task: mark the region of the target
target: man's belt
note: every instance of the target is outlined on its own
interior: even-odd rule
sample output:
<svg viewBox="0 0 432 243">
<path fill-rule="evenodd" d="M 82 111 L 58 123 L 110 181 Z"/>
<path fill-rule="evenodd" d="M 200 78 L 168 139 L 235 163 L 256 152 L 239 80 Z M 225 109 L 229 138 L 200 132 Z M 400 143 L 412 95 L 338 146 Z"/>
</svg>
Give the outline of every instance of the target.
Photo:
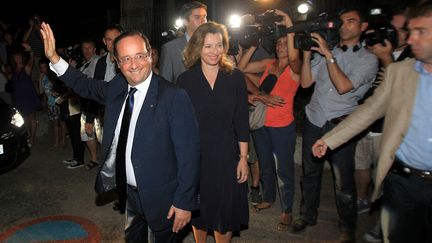
<svg viewBox="0 0 432 243">
<path fill-rule="evenodd" d="M 331 123 L 336 125 L 342 121 L 347 117 L 349 116 L 347 115 L 342 115 L 344 116 L 337 117 L 330 120 L 328 121 Z"/>
<path fill-rule="evenodd" d="M 432 172 L 430 171 L 416 169 L 411 167 L 407 165 L 402 161 L 396 157 L 392 165 L 391 170 L 393 172 L 402 176 L 408 177 L 412 175 L 415 176 L 420 177 L 426 180 L 431 180 L 432 182 Z"/>
</svg>

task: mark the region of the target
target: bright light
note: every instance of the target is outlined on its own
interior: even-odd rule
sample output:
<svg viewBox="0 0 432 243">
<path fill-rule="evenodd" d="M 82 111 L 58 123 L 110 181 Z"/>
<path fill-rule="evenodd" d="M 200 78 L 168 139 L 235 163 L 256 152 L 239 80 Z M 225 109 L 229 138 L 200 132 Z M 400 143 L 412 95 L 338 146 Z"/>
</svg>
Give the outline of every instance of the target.
<svg viewBox="0 0 432 243">
<path fill-rule="evenodd" d="M 177 30 L 183 26 L 183 20 L 181 18 L 177 18 L 179 19 L 176 19 L 174 26 Z"/>
<path fill-rule="evenodd" d="M 379 8 L 374 8 L 370 10 L 370 15 L 381 15 L 382 14 L 382 10 Z"/>
<path fill-rule="evenodd" d="M 21 127 L 24 123 L 24 120 L 21 114 L 17 111 L 16 112 L 13 116 L 11 120 L 11 124 L 17 127 Z"/>
<path fill-rule="evenodd" d="M 310 5 L 307 3 L 302 3 L 298 6 L 297 11 L 301 14 L 305 14 L 309 11 Z"/>
<path fill-rule="evenodd" d="M 234 14 L 229 17 L 229 22 L 228 20 L 229 25 L 233 28 L 239 28 L 241 24 L 241 17 L 239 15 L 235 14 Z"/>
</svg>

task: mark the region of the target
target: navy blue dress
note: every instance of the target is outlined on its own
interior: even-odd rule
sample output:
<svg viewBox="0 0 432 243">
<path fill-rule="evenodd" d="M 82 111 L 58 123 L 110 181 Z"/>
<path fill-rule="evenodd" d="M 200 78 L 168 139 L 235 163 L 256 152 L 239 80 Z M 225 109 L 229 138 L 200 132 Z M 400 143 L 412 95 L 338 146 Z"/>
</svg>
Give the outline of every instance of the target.
<svg viewBox="0 0 432 243">
<path fill-rule="evenodd" d="M 197 228 L 209 230 L 214 230 L 224 233 L 228 231 L 237 231 L 247 227 L 249 216 L 247 193 L 247 183 L 237 184 L 236 173 L 239 157 L 239 149 L 238 142 L 248 142 L 249 138 L 248 109 L 247 91 L 244 76 L 240 71 L 235 70 L 231 73 L 225 73 L 220 70 L 212 90 L 202 71 L 201 66 L 197 65 L 179 76 L 177 83 L 180 87 L 186 90 L 189 95 L 194 106 L 200 128 L 201 158 L 200 197 L 200 211 L 192 219 L 192 224 Z"/>
<path fill-rule="evenodd" d="M 34 112 L 41 107 L 41 102 L 32 81 L 31 76 L 28 75 L 23 68 L 23 69 L 17 72 L 14 72 L 10 80 L 12 89 L 12 101 L 14 106 L 25 116 L 27 116 Z"/>
</svg>

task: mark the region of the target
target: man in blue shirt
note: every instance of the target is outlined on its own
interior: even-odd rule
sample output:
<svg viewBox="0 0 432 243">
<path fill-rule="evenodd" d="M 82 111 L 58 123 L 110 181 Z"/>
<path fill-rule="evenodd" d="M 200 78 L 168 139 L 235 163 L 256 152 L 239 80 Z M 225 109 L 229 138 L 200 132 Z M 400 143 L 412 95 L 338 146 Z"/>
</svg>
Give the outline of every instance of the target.
<svg viewBox="0 0 432 243">
<path fill-rule="evenodd" d="M 383 203 L 381 215 L 381 222 L 384 240 L 392 242 L 432 242 L 432 224 L 431 220 L 432 210 L 431 204 L 432 200 L 432 70 L 432 2 L 426 2 L 410 9 L 407 16 L 409 34 L 408 42 L 415 58 L 389 65 L 384 76 L 384 80 L 372 96 L 352 114 L 331 131 L 313 145 L 313 154 L 320 158 L 325 155 L 328 148 L 335 149 L 366 128 L 376 120 L 385 116 L 380 153 L 375 182 L 376 187 L 371 200 L 376 199 L 381 192 L 381 188 L 383 184 Z"/>
<path fill-rule="evenodd" d="M 291 233 L 300 233 L 308 226 L 315 225 L 317 220 L 322 176 L 324 161 L 313 157 L 311 151 L 312 144 L 324 134 L 335 127 L 338 123 L 358 107 L 358 100 L 362 98 L 371 85 L 378 66 L 378 61 L 376 57 L 360 44 L 360 38 L 363 31 L 367 29 L 367 24 L 362 17 L 361 12 L 355 9 L 342 11 L 340 18 L 343 23 L 339 30 L 340 41 L 338 46 L 331 50 L 325 39 L 317 33 L 311 34 L 318 47 L 311 47 L 317 53 L 311 63 L 311 51 L 305 51 L 303 61 L 301 73 L 301 87 L 308 87 L 315 83 L 314 91 L 310 103 L 305 107 L 306 119 L 304 127 L 302 156 L 303 174 L 301 178 L 302 200 L 300 218 L 292 223 Z M 340 237 L 340 242 L 352 242 L 354 238 L 357 218 L 356 203 L 356 189 L 353 175 L 354 171 L 354 157 L 355 141 L 351 141 L 338 150 L 330 154 L 327 158 L 331 165 L 334 177 L 335 185 L 336 204 L 341 232 Z"/>
</svg>

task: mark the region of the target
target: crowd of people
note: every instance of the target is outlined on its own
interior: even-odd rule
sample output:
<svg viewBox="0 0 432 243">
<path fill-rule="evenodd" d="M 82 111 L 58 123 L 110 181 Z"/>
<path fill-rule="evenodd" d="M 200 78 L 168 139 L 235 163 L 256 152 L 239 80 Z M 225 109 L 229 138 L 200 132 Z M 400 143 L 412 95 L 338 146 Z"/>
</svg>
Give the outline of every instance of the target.
<svg viewBox="0 0 432 243">
<path fill-rule="evenodd" d="M 295 33 L 283 33 L 274 40 L 274 54 L 261 59 L 253 58 L 261 44 L 238 45 L 239 53 L 228 55 L 229 41 L 227 28 L 221 24 L 207 20 L 207 5 L 193 1 L 182 5 L 181 14 L 184 21 L 184 34 L 162 45 L 160 50 L 150 45 L 150 40 L 140 32 L 132 30 L 125 31 L 118 25 L 110 25 L 105 29 L 102 39 L 106 52 L 99 57 L 94 39 L 84 39 L 78 47 L 67 50 L 56 47 L 53 29 L 38 16 L 31 17 L 20 46 L 6 41 L 8 32 L 4 31 L 2 37 L 9 46 L 0 54 L 4 87 L 11 95 L 11 101 L 26 118 L 29 131 L 29 144 L 34 144 L 37 126 L 36 111 L 45 107 L 54 132 L 53 149 L 64 148 L 67 133 L 72 146 L 72 157 L 63 161 L 71 169 L 82 167 L 100 169 L 95 182 L 98 194 L 115 191 L 119 197 L 113 207 L 126 215 L 125 242 L 176 242 L 179 233 L 190 222 L 196 243 L 206 243 L 208 234 L 213 234 L 217 242 L 231 242 L 234 233 L 246 229 L 249 223 L 249 198 L 255 212 L 259 213 L 271 207 L 280 197 L 280 216 L 274 229 L 300 234 L 317 223 L 324 163 L 328 161 L 332 172 L 339 230 L 338 242 L 356 242 L 357 214 L 370 211 L 372 204 L 381 202 L 379 221 L 363 236 L 367 242 L 432 242 L 430 221 L 432 194 L 429 187 L 432 180 L 431 78 L 432 66 L 432 2 L 426 1 L 396 11 L 386 16 L 396 32 L 396 39 L 367 44 L 362 37 L 376 30 L 368 27 L 368 20 L 358 8 L 343 9 L 340 13 L 339 43 L 332 45 L 319 33 L 311 33 L 312 47 L 308 50 L 300 50 L 294 46 Z M 305 108 L 303 131 L 300 214 L 293 216 L 295 166 L 294 157 L 297 134 L 294 99 L 299 88 L 313 88 L 311 99 Z M 265 117 L 262 127 L 251 130 L 248 123 L 249 111 L 258 101 L 265 106 Z M 276 24 L 289 28 L 293 26 L 293 21 L 287 13 L 276 9 L 273 13 L 281 18 Z M 85 146 L 90 154 L 90 162 L 84 163 Z"/>
</svg>

